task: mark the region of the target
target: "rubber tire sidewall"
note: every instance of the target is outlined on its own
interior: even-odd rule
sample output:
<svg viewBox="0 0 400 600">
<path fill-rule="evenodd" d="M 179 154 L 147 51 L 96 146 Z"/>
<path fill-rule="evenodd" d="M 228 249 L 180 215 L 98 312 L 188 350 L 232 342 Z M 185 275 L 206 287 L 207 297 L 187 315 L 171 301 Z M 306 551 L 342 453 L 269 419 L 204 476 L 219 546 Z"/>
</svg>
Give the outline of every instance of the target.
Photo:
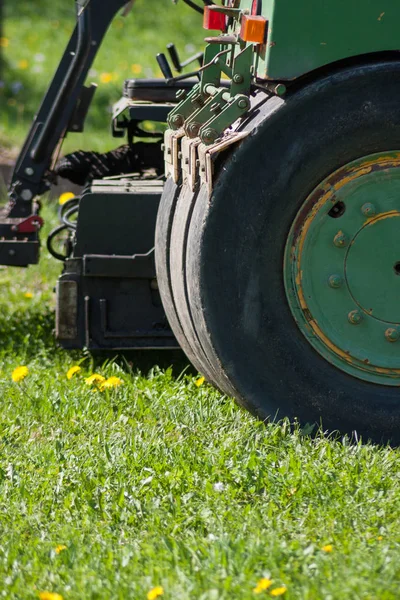
<svg viewBox="0 0 400 600">
<path fill-rule="evenodd" d="M 400 149 L 400 64 L 391 62 L 350 68 L 315 82 L 287 98 L 280 108 L 271 112 L 224 164 L 216 179 L 211 199 L 204 193 L 199 194 L 190 225 L 187 277 L 191 286 L 198 294 L 197 310 L 201 312 L 205 324 L 204 333 L 238 393 L 237 398 L 251 408 L 252 412 L 263 419 L 286 416 L 299 419 L 303 423 L 322 423 L 322 427 L 349 432 L 355 430 L 366 438 L 400 440 L 400 389 L 369 383 L 350 376 L 333 366 L 315 351 L 300 331 L 289 309 L 283 282 L 283 264 L 285 244 L 293 220 L 307 197 L 328 175 L 349 162 L 374 153 Z M 263 110 L 268 114 L 268 102 Z"/>
</svg>

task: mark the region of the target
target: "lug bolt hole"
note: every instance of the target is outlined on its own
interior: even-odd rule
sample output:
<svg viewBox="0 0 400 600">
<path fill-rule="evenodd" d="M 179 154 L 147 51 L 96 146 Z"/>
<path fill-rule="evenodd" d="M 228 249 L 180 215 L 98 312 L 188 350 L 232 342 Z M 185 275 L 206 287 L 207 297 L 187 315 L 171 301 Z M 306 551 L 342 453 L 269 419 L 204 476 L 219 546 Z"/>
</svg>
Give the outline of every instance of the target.
<svg viewBox="0 0 400 600">
<path fill-rule="evenodd" d="M 345 212 L 346 208 L 346 205 L 341 200 L 334 205 L 328 213 L 328 215 L 332 218 L 338 218 L 342 216 Z"/>
<path fill-rule="evenodd" d="M 396 262 L 394 266 L 394 270 L 397 275 L 400 275 L 400 261 L 399 261 L 397 262 Z"/>
</svg>

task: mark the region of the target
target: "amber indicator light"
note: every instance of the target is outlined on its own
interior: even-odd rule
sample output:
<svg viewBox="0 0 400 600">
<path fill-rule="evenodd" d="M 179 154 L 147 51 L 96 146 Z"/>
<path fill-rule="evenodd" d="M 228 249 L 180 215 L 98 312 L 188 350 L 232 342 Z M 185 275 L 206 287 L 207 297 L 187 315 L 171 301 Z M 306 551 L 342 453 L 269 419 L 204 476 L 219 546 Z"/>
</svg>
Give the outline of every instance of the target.
<svg viewBox="0 0 400 600">
<path fill-rule="evenodd" d="M 264 17 L 260 16 L 247 15 L 243 15 L 241 23 L 241 30 L 240 37 L 243 41 L 256 43 L 261 44 L 265 43 L 266 38 L 267 26 L 267 21 Z"/>
</svg>

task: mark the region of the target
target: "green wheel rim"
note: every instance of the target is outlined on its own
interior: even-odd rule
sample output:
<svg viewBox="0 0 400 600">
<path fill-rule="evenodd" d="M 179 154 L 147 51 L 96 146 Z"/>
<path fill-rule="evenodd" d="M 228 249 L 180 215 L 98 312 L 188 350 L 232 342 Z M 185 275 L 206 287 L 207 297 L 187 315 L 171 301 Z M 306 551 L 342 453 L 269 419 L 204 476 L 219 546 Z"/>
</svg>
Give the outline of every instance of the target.
<svg viewBox="0 0 400 600">
<path fill-rule="evenodd" d="M 317 352 L 341 370 L 353 376 L 370 382 L 394 386 L 400 385 L 400 151 L 368 156 L 348 164 L 325 179 L 309 196 L 298 213 L 291 228 L 285 250 L 284 271 L 285 288 L 291 312 L 302 333 Z"/>
</svg>

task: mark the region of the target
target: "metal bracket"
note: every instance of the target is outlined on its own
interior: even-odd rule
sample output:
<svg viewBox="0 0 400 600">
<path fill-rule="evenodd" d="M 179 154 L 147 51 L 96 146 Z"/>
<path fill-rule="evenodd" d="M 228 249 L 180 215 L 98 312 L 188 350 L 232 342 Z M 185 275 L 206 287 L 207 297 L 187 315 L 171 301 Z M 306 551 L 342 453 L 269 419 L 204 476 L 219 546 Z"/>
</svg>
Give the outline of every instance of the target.
<svg viewBox="0 0 400 600">
<path fill-rule="evenodd" d="M 174 182 L 178 183 L 180 175 L 180 169 L 181 167 L 179 157 L 180 140 L 185 134 L 183 129 L 176 131 L 169 129 L 165 131 L 164 142 L 164 151 L 165 171 L 165 175 L 167 178 L 171 176 Z"/>
<path fill-rule="evenodd" d="M 196 164 L 197 158 L 197 148 L 201 142 L 200 138 L 192 139 L 186 137 L 182 138 L 181 150 L 182 180 L 187 182 L 192 193 L 193 192 L 196 184 L 197 174 Z"/>
<path fill-rule="evenodd" d="M 233 132 L 226 135 L 223 140 L 210 146 L 202 143 L 197 148 L 200 182 L 205 185 L 208 191 L 209 197 L 211 197 L 213 186 L 213 165 L 216 155 L 225 150 L 230 146 L 242 140 L 249 135 L 250 131 L 246 131 L 242 132 Z"/>
<path fill-rule="evenodd" d="M 207 145 L 211 145 L 215 143 L 217 139 L 221 138 L 225 130 L 235 122 L 235 121 L 246 113 L 250 107 L 250 102 L 248 97 L 242 94 L 238 94 L 227 103 L 220 113 L 212 117 L 200 128 L 199 135 L 203 143 Z"/>
</svg>

